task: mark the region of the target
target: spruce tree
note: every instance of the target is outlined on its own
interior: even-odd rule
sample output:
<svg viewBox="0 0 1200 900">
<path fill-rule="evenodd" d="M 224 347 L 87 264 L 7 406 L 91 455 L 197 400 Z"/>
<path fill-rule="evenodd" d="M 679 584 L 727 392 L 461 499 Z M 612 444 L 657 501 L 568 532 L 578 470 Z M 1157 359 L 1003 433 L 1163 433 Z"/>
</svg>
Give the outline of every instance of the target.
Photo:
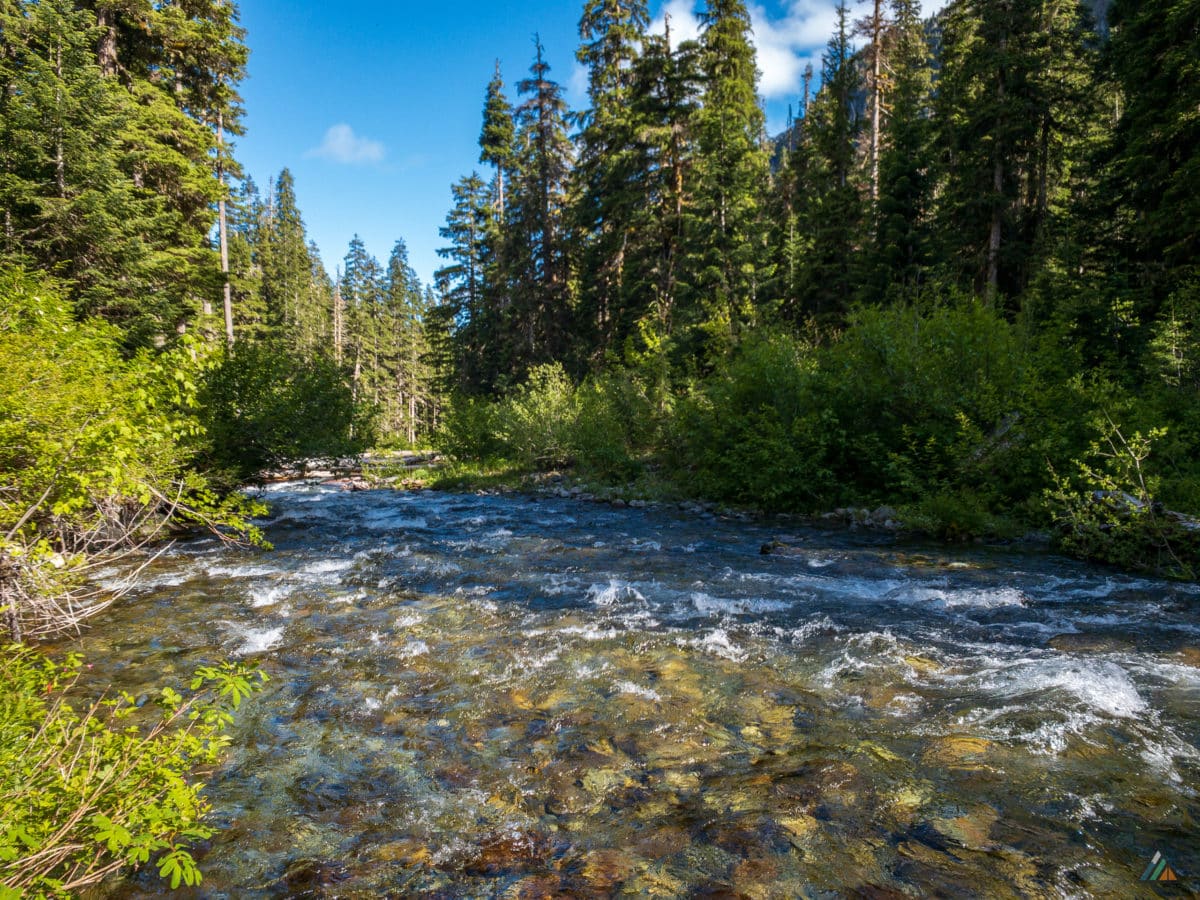
<svg viewBox="0 0 1200 900">
<path fill-rule="evenodd" d="M 434 274 L 441 296 L 437 312 L 447 344 L 441 350 L 443 357 L 442 369 L 452 368 L 457 374 L 453 388 L 472 394 L 486 393 L 497 374 L 489 362 L 495 357 L 486 351 L 498 338 L 497 311 L 486 304 L 489 268 L 489 254 L 495 234 L 495 210 L 492 193 L 478 175 L 474 173 L 455 184 L 452 189 L 454 204 L 438 234 L 450 244 L 437 252 L 448 263 Z"/>
<path fill-rule="evenodd" d="M 513 166 L 515 158 L 515 128 L 512 109 L 504 92 L 504 84 L 499 61 L 496 61 L 494 76 L 487 88 L 482 130 L 479 143 L 481 150 L 480 161 L 495 167 L 495 200 L 500 220 L 504 219 L 507 202 L 506 179 Z"/>
<path fill-rule="evenodd" d="M 627 261 L 625 282 L 629 293 L 639 299 L 640 320 L 635 324 L 639 334 L 646 333 L 652 342 L 672 339 L 681 290 L 685 293 L 686 216 L 695 182 L 691 175 L 695 154 L 694 128 L 701 94 L 700 47 L 694 40 L 672 46 L 670 16 L 666 16 L 664 35 L 646 35 L 642 56 L 636 63 L 633 114 L 639 125 L 640 155 L 645 162 L 645 202 L 635 210 Z"/>
<path fill-rule="evenodd" d="M 286 167 L 277 178 L 266 212 L 266 217 L 261 236 L 263 244 L 261 256 L 262 272 L 261 291 L 267 327 L 274 336 L 281 337 L 295 332 L 302 308 L 311 292 L 312 268 L 305 226 L 297 203 L 294 178 Z"/>
<path fill-rule="evenodd" d="M 929 211 L 932 198 L 932 160 L 930 107 L 932 103 L 931 54 L 918 0 L 891 0 L 892 25 L 887 35 L 890 88 L 886 96 L 888 112 L 879 165 L 879 194 L 869 276 L 864 281 L 864 299 L 870 301 L 911 294 L 920 284 L 931 261 Z"/>
<path fill-rule="evenodd" d="M 1200 4 L 1183 0 L 1115 0 L 1111 10 L 1111 43 L 1107 54 L 1109 66 L 1122 92 L 1122 107 L 1113 141 L 1111 190 L 1126 226 L 1118 236 L 1147 288 L 1149 303 L 1146 314 L 1152 315 L 1163 298 L 1194 273 L 1200 253 L 1200 107 Z"/>
<path fill-rule="evenodd" d="M 939 253 L 961 281 L 990 297 L 1008 296 L 1012 307 L 1036 275 L 1053 245 L 1052 228 L 1064 209 L 1064 191 L 1084 133 L 1095 40 L 1090 40 L 1081 6 L 1045 0 L 957 0 L 946 10 L 941 71 L 935 104 L 942 174 L 937 212 L 941 243 Z"/>
<path fill-rule="evenodd" d="M 687 227 L 687 259 L 689 353 L 704 366 L 721 358 L 737 342 L 742 331 L 755 320 L 760 287 L 767 278 L 763 197 L 768 175 L 768 158 L 763 146 L 764 117 L 757 95 L 758 75 L 750 15 L 743 0 L 711 0 L 705 13 L 700 58 L 705 97 L 695 119 L 696 151 L 691 190 L 693 202 Z"/>
<path fill-rule="evenodd" d="M 646 185 L 648 162 L 639 134 L 642 126 L 634 100 L 636 68 L 649 19 L 646 0 L 587 0 L 579 26 L 582 44 L 576 56 L 588 68 L 590 108 L 578 117 L 583 126 L 579 140 L 573 242 L 579 259 L 580 287 L 580 322 L 586 351 L 596 356 L 623 342 L 646 305 L 645 295 L 638 295 L 625 280 L 635 217 L 647 201 Z"/>
<path fill-rule="evenodd" d="M 503 353 L 507 375 L 519 380 L 531 366 L 566 358 L 573 315 L 566 226 L 569 180 L 574 154 L 566 124 L 568 110 L 559 84 L 549 78 L 550 69 L 540 40 L 535 40 L 536 50 L 530 76 L 519 84 L 519 93 L 526 98 L 517 109 L 519 158 L 504 231 L 507 296 L 503 299 L 504 330 Z"/>
<path fill-rule="evenodd" d="M 863 272 L 860 257 L 864 228 L 863 186 L 857 151 L 861 125 L 854 106 L 861 84 L 850 41 L 847 9 L 844 0 L 838 6 L 838 26 L 823 57 L 822 87 L 803 120 L 805 140 L 794 161 L 799 206 L 797 227 L 807 246 L 798 264 L 796 297 L 788 305 L 794 317 L 836 322 L 843 318 L 854 296 Z"/>
</svg>

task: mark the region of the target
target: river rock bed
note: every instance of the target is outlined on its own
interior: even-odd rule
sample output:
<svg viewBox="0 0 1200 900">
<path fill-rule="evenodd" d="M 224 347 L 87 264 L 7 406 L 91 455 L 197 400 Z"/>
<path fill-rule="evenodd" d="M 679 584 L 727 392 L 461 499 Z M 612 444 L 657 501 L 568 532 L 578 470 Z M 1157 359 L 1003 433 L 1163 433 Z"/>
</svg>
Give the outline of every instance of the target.
<svg viewBox="0 0 1200 900">
<path fill-rule="evenodd" d="M 1199 872 L 1200 612 L 1198 587 L 1123 576 L 1039 554 L 978 549 L 957 554 L 876 535 L 833 534 L 776 523 L 704 519 L 678 509 L 623 509 L 556 498 L 342 491 L 333 486 L 286 484 L 270 488 L 272 553 L 235 551 L 205 540 L 181 546 L 153 566 L 143 586 L 79 642 L 97 680 L 137 694 L 231 654 L 261 661 L 274 680 L 239 718 L 231 760 L 210 782 L 220 833 L 199 855 L 207 880 L 192 896 L 686 897 L 901 896 L 1156 896 L 1138 877 L 1156 850 L 1185 878 Z M 113 896 L 156 896 L 158 883 L 148 874 L 109 887 Z M 775 540 L 789 552 L 762 553 Z"/>
</svg>

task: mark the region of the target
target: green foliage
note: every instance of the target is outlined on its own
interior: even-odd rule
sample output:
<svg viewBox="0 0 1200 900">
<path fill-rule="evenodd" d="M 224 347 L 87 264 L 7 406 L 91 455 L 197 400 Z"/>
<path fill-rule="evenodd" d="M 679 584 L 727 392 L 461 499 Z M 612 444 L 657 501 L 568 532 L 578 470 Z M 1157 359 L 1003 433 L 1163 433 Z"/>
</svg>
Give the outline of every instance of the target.
<svg viewBox="0 0 1200 900">
<path fill-rule="evenodd" d="M 452 403 L 437 439 L 438 447 L 457 461 L 505 459 L 533 471 L 572 465 L 595 477 L 611 479 L 634 477 L 644 456 L 655 443 L 656 428 L 652 400 L 640 380 L 624 372 L 591 378 L 577 388 L 559 365 L 536 367 L 524 384 L 499 401 L 459 398 Z"/>
<path fill-rule="evenodd" d="M 1015 330 L 984 305 L 967 300 L 948 305 L 906 306 L 858 311 L 840 341 L 827 347 L 808 346 L 782 335 L 749 342 L 722 373 L 703 384 L 681 408 L 675 431 L 678 449 L 674 456 L 694 468 L 702 490 L 716 497 L 776 509 L 818 511 L 840 503 L 912 503 L 933 495 L 975 494 L 984 509 L 1013 503 L 1026 491 L 1043 487 L 1041 470 L 1030 471 L 1029 451 L 1037 373 Z"/>
<path fill-rule="evenodd" d="M 1111 419 L 1104 418 L 1094 423 L 1099 436 L 1092 444 L 1085 459 L 1078 461 L 1076 475 L 1059 477 L 1047 496 L 1058 531 L 1059 545 L 1066 551 L 1080 557 L 1187 580 L 1195 580 L 1200 574 L 1200 522 L 1169 511 L 1157 500 L 1159 482 L 1150 464 L 1153 446 L 1168 434 L 1164 429 L 1154 429 L 1147 436 L 1137 431 L 1127 438 Z"/>
<path fill-rule="evenodd" d="M 195 369 L 185 352 L 127 360 L 120 354 L 120 336 L 114 328 L 98 322 L 76 324 L 55 282 L 35 279 L 17 270 L 0 271 L 0 466 L 6 491 L 0 498 L 0 523 L 11 527 L 29 507 L 40 507 L 34 523 L 53 529 L 55 520 L 75 520 L 93 513 L 107 501 L 132 499 L 146 506 L 154 502 L 154 493 L 182 474 L 187 460 L 187 444 L 198 437 L 199 427 L 187 408 L 195 403 Z"/>
<path fill-rule="evenodd" d="M 283 346 L 270 343 L 244 343 L 223 355 L 204 375 L 198 396 L 206 437 L 205 464 L 237 484 L 265 470 L 316 457 L 354 454 L 369 446 L 373 436 L 370 411 L 355 401 L 346 373 L 329 360 L 317 358 L 301 365 Z"/>
<path fill-rule="evenodd" d="M 73 604 L 64 600 L 82 587 L 81 571 L 87 553 L 116 551 L 148 542 L 169 527 L 191 523 L 254 535 L 245 518 L 253 510 L 239 497 L 222 498 L 191 468 L 204 435 L 196 411 L 201 365 L 193 359 L 194 346 L 186 342 L 170 352 L 126 358 L 121 351 L 121 336 L 115 328 L 97 321 L 75 322 L 57 283 L 15 270 L 0 270 L 0 591 L 16 610 L 9 609 L 11 632 L 37 636 L 77 625 Z"/>
<path fill-rule="evenodd" d="M 227 664 L 198 670 L 186 698 L 171 687 L 161 689 L 156 711 L 140 710 L 128 695 L 95 701 L 79 710 L 70 702 L 83 666 L 76 655 L 58 664 L 26 649 L 0 649 L 0 680 L 6 687 L 0 695 L 0 890 L 29 898 L 68 897 L 120 870 L 153 864 L 172 889 L 200 884 L 202 874 L 186 847 L 214 834 L 204 820 L 210 808 L 195 773 L 218 764 L 230 740 L 225 733 L 241 703 L 258 691 L 267 680 L 266 674 L 243 665 Z"/>
</svg>

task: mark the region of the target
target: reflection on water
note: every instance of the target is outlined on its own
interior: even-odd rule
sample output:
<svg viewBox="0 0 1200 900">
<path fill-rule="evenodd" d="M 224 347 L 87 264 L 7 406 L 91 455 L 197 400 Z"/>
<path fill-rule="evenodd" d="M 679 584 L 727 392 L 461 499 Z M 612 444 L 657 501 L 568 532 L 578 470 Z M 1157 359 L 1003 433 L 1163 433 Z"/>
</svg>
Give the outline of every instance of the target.
<svg viewBox="0 0 1200 900">
<path fill-rule="evenodd" d="M 204 896 L 742 896 L 1156 896 L 1138 877 L 1156 850 L 1185 878 L 1200 874 L 1197 779 L 1200 768 L 1200 590 L 1140 580 L 1047 558 L 982 552 L 957 556 L 877 541 L 579 504 L 568 501 L 448 495 L 352 494 L 294 484 L 272 491 L 271 553 L 237 553 L 200 541 L 157 563 L 142 593 L 118 607 L 81 642 L 99 677 L 134 693 L 225 655 L 259 659 L 275 680 L 241 715 L 234 754 L 209 788 L 223 830 L 203 852 Z M 112 889 L 125 897 L 158 890 L 148 878 Z M 793 552 L 761 557 L 759 546 L 781 536 Z"/>
</svg>

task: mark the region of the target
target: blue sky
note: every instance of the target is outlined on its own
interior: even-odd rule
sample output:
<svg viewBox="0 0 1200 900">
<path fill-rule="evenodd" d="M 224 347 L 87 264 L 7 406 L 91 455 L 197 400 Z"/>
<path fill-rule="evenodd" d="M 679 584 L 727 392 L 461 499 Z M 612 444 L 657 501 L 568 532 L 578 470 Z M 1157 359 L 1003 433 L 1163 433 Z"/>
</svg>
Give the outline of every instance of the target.
<svg viewBox="0 0 1200 900">
<path fill-rule="evenodd" d="M 238 143 L 238 157 L 262 189 L 285 165 L 295 174 L 299 202 L 309 231 L 331 269 L 342 259 L 351 236 L 360 234 L 371 253 L 385 261 L 398 237 L 406 240 L 416 272 L 427 282 L 440 264 L 438 230 L 450 205 L 450 184 L 479 166 L 477 144 L 484 91 L 498 58 L 511 94 L 531 63 L 533 33 L 540 33 L 555 78 L 566 86 L 573 108 L 583 104 L 584 74 L 574 62 L 581 0 L 523 0 L 514 4 L 465 0 L 444 4 L 406 0 L 327 3 L 304 0 L 240 0 L 251 53 L 248 79 L 243 86 L 247 133 Z M 834 0 L 767 0 L 751 4 L 767 114 L 773 131 L 782 129 L 788 105 L 798 94 L 804 63 L 817 60 L 832 29 Z M 651 0 L 656 17 L 669 8 L 675 34 L 695 28 L 691 0 Z M 925 0 L 926 13 L 941 7 L 946 0 Z"/>
</svg>

